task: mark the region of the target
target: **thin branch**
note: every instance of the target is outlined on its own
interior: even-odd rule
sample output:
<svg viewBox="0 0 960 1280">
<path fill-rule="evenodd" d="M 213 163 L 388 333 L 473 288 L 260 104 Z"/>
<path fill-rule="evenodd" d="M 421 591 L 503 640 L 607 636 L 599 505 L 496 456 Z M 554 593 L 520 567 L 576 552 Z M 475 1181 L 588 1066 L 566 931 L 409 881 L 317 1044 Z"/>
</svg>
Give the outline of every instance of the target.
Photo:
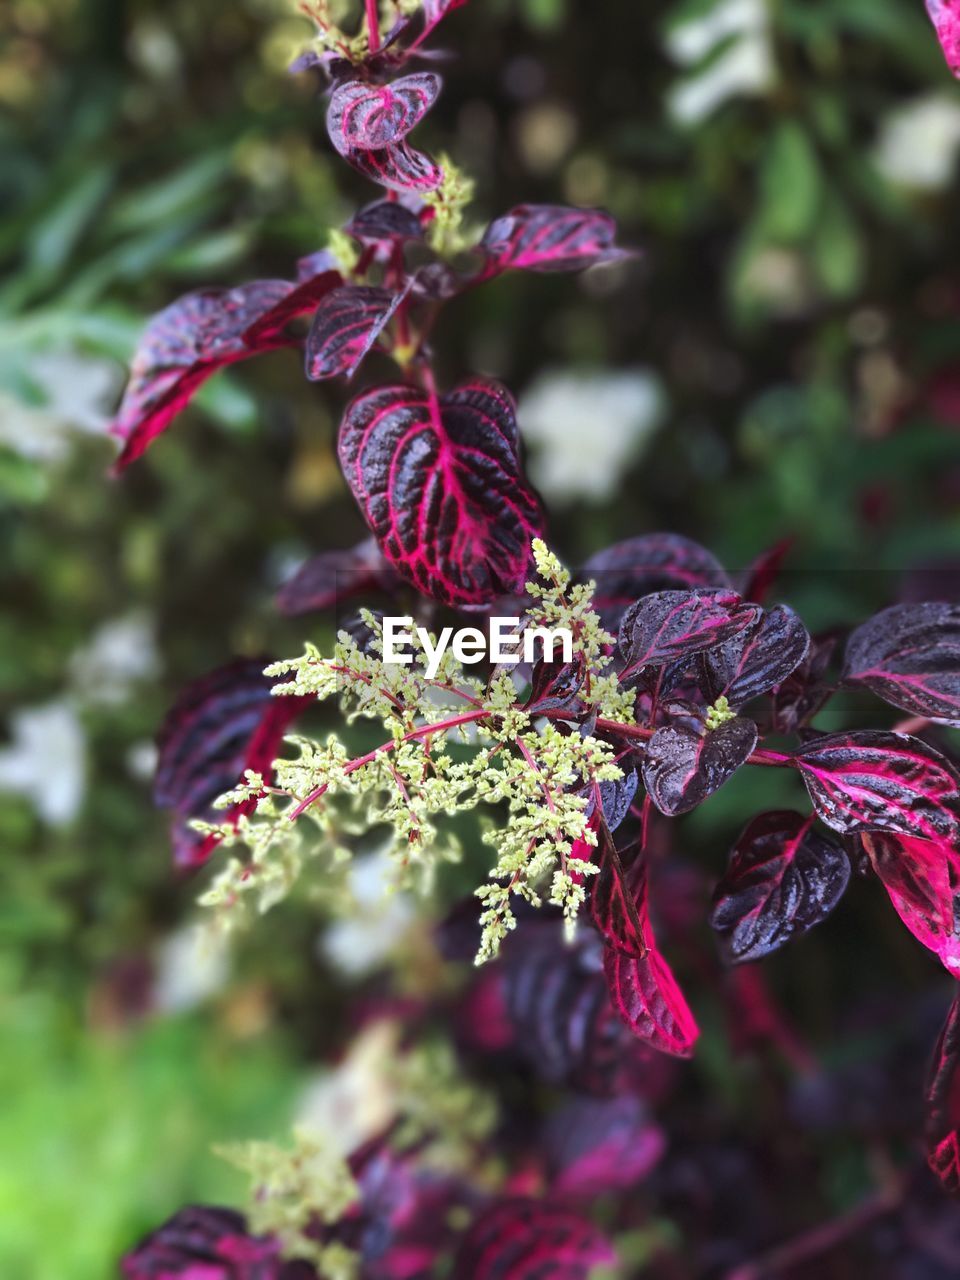
<svg viewBox="0 0 960 1280">
<path fill-rule="evenodd" d="M 399 746 L 407 742 L 435 736 L 467 723 L 475 722 L 488 717 L 489 713 L 485 709 L 470 712 L 442 721 L 434 722 L 415 728 L 398 739 L 391 739 L 381 744 L 365 755 L 352 760 L 344 767 L 344 775 L 348 776 L 373 761 L 380 755 L 394 750 Z M 317 787 L 299 802 L 287 817 L 289 821 L 293 822 L 326 793 L 330 785 L 328 781 Z"/>
</svg>

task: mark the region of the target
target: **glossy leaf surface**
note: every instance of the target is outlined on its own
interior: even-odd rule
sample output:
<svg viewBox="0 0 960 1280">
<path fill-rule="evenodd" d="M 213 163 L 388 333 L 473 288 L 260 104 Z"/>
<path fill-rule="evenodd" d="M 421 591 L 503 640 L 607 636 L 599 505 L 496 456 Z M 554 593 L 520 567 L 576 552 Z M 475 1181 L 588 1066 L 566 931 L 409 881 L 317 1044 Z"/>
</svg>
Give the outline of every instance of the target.
<svg viewBox="0 0 960 1280">
<path fill-rule="evenodd" d="M 793 937 L 803 933 L 827 917 L 842 897 L 850 878 L 850 864 L 844 849 L 834 840 L 822 835 L 800 814 L 789 811 L 773 811 L 759 815 L 746 826 L 733 849 L 729 865 L 715 891 L 711 925 L 723 938 L 730 957 L 738 962 L 756 960 L 780 948 Z"/>
<path fill-rule="evenodd" d="M 843 674 L 846 683 L 863 685 L 891 704 L 917 715 L 943 720 L 954 725 L 960 725 L 960 605 L 943 603 L 898 604 L 883 611 L 854 631 L 847 644 Z"/>
<path fill-rule="evenodd" d="M 957 840 L 960 815 L 960 779 L 945 758 L 918 738 L 887 731 L 863 730 L 817 737 L 794 756 L 819 816 L 827 825 L 844 834 L 879 831 L 928 839 Z"/>
<path fill-rule="evenodd" d="M 543 531 L 539 504 L 522 471 L 514 402 L 499 383 L 475 378 L 438 400 L 415 387 L 403 385 L 380 387 L 358 396 L 347 408 L 340 431 L 339 454 L 346 480 L 386 558 L 400 574 L 424 593 L 451 605 L 483 604 L 521 588 L 528 574 L 531 541 Z"/>
<path fill-rule="evenodd" d="M 757 745 L 758 731 L 755 722 L 737 716 L 712 730 L 700 730 L 684 722 L 676 722 L 657 729 L 648 742 L 641 769 L 644 784 L 652 801 L 662 813 L 672 816 L 691 810 L 716 791 L 743 765 Z"/>
<path fill-rule="evenodd" d="M 699 588 L 687 591 L 672 590 L 656 592 L 645 596 L 627 610 L 622 619 L 617 646 L 625 663 L 621 681 L 649 666 L 660 666 L 690 657 L 726 642 L 755 624 L 761 615 L 760 607 L 746 602 L 734 592 L 720 588 Z"/>
</svg>

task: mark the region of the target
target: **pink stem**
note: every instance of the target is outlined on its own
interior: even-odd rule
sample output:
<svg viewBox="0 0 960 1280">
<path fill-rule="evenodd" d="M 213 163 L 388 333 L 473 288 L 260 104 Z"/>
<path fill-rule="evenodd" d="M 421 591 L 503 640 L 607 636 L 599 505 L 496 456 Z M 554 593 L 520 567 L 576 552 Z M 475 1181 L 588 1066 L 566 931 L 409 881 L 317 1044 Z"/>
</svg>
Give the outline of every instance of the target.
<svg viewBox="0 0 960 1280">
<path fill-rule="evenodd" d="M 344 769 L 344 774 L 349 775 L 376 759 L 381 754 L 394 750 L 398 745 L 447 731 L 464 724 L 487 718 L 489 713 L 483 709 L 465 713 L 449 719 L 417 727 L 401 737 L 398 741 L 392 739 L 379 745 L 370 752 L 349 762 Z M 295 820 L 328 791 L 329 783 L 323 783 L 307 795 L 288 815 L 291 822 Z"/>
<path fill-rule="evenodd" d="M 368 36 L 369 49 L 372 54 L 377 52 L 380 47 L 379 17 L 377 0 L 365 0 L 366 21 Z"/>
<path fill-rule="evenodd" d="M 629 725 L 601 718 L 597 720 L 596 727 L 610 733 L 646 741 L 656 732 L 653 728 L 636 725 Z M 770 767 L 791 767 L 793 762 L 790 755 L 759 748 L 748 757 L 746 763 L 754 765 Z M 564 718 L 562 714 L 546 712 L 546 717 L 560 719 Z"/>
</svg>

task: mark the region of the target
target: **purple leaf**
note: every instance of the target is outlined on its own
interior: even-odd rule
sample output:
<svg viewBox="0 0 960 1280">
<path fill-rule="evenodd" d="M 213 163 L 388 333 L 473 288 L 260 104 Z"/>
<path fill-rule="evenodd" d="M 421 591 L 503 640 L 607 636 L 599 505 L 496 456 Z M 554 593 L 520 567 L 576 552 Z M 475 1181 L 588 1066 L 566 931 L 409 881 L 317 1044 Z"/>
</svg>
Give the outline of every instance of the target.
<svg viewBox="0 0 960 1280">
<path fill-rule="evenodd" d="M 191 1206 L 181 1210 L 127 1254 L 120 1265 L 124 1280 L 309 1280 L 317 1274 L 307 1263 L 284 1264 L 277 1241 L 247 1234 L 245 1220 L 239 1213 L 217 1207 Z"/>
<path fill-rule="evenodd" d="M 724 694 L 732 707 L 739 707 L 780 684 L 791 675 L 805 658 L 810 648 L 810 637 L 802 621 L 788 606 L 778 605 L 765 612 L 754 627 L 704 655 L 703 662 L 710 694 L 713 700 Z"/>
<path fill-rule="evenodd" d="M 568 663 L 540 659 L 533 668 L 531 693 L 526 704 L 526 709 L 530 715 L 542 714 L 550 710 L 568 710 L 574 705 L 586 679 L 586 663 L 582 651 L 574 654 L 574 660 Z"/>
<path fill-rule="evenodd" d="M 954 998 L 936 1045 L 926 1087 L 926 1150 L 928 1163 L 941 1182 L 945 1190 L 954 1195 L 960 1193 L 960 993 Z"/>
<path fill-rule="evenodd" d="M 620 779 L 602 781 L 596 784 L 600 794 L 601 806 L 604 821 L 609 832 L 615 831 L 623 822 L 629 811 L 637 790 L 639 780 L 635 769 L 629 769 Z M 589 803 L 585 812 L 588 817 L 593 813 L 594 805 L 593 787 L 587 789 L 590 797 Z"/>
<path fill-rule="evenodd" d="M 960 727 L 960 605 L 941 603 L 895 605 L 883 611 L 855 630 L 848 641 L 842 678 L 847 684 L 862 684 L 889 703 L 917 715 L 937 719 Z"/>
<path fill-rule="evenodd" d="M 287 294 L 253 323 L 244 335 L 247 344 L 258 347 L 265 342 L 280 339 L 289 323 L 293 320 L 314 310 L 323 298 L 332 290 L 342 283 L 343 278 L 340 271 L 329 266 L 329 255 L 325 250 L 298 262 L 298 282 Z M 286 340 L 277 344 L 286 345 Z"/>
<path fill-rule="evenodd" d="M 413 240 L 422 240 L 424 233 L 419 216 L 397 200 L 378 200 L 359 210 L 344 229 L 357 240 L 368 244 L 396 243 Z"/>
<path fill-rule="evenodd" d="M 240 659 L 206 675 L 186 687 L 164 721 L 158 739 L 158 761 L 154 784 L 154 803 L 174 811 L 174 849 L 177 865 L 192 867 L 201 865 L 217 845 L 217 837 L 198 834 L 187 825 L 193 817 L 222 822 L 234 821 L 254 808 L 252 801 L 227 810 L 214 810 L 211 802 L 239 782 L 247 768 L 268 777 L 286 731 L 293 719 L 313 700 L 305 697 L 272 697 L 270 682 L 262 673 L 268 659 Z"/>
<path fill-rule="evenodd" d="M 521 471 L 514 403 L 508 392 L 498 383 L 477 378 L 439 399 L 410 385 L 381 386 L 358 396 L 347 408 L 340 430 L 339 455 L 346 480 L 388 561 L 422 592 L 451 605 L 483 604 L 521 588 L 528 574 L 531 540 L 543 531 L 540 504 Z"/>
<path fill-rule="evenodd" d="M 561 925 L 556 921 L 529 921 L 505 944 L 502 961 L 504 998 L 510 1022 L 515 1030 L 519 1050 L 543 1080 L 606 1098 L 637 1087 L 639 1081 L 650 1071 L 653 1056 L 613 1011 L 603 973 L 603 949 L 595 933 L 583 933 L 572 946 L 566 945 Z"/>
<path fill-rule="evenodd" d="M 945 842 L 874 832 L 861 837 L 873 869 L 883 884 L 898 915 L 913 935 L 936 955 L 954 978 L 960 977 L 960 853 L 951 845 Z"/>
<path fill-rule="evenodd" d="M 433 301 L 450 299 L 456 296 L 469 284 L 473 282 L 472 278 L 466 277 L 446 262 L 431 262 L 417 269 L 412 278 L 412 292 L 415 297 Z"/>
<path fill-rule="evenodd" d="M 691 1011 L 666 961 L 655 945 L 652 934 L 648 934 L 648 950 L 645 956 L 632 956 L 618 949 L 606 947 L 604 958 L 604 971 L 613 1007 L 634 1035 L 660 1052 L 679 1057 L 689 1057 L 699 1032 Z"/>
<path fill-rule="evenodd" d="M 619 260 L 631 254 L 615 245 L 616 225 L 614 219 L 605 211 L 546 205 L 520 205 L 489 225 L 478 247 L 486 256 L 484 274 L 488 277 L 509 269 L 523 269 L 541 272 L 577 270 L 604 262 Z"/>
<path fill-rule="evenodd" d="M 926 0 L 927 11 L 934 26 L 948 66 L 955 76 L 960 77 L 960 0 Z"/>
<path fill-rule="evenodd" d="M 644 956 L 649 948 L 647 908 L 647 869 L 643 855 L 638 856 L 628 870 L 624 869 L 617 849 L 608 829 L 601 822 L 597 829 L 600 858 L 600 872 L 595 876 L 590 899 L 591 918 L 603 937 L 607 946 L 633 956 Z"/>
<path fill-rule="evenodd" d="M 736 593 L 722 588 L 698 588 L 688 591 L 660 591 L 646 596 L 629 608 L 622 618 L 617 645 L 626 665 L 619 678 L 624 681 L 649 666 L 662 666 L 721 645 L 754 625 L 762 615 L 759 606 L 748 604 Z"/>
<path fill-rule="evenodd" d="M 815 738 L 794 757 L 818 814 L 827 825 L 843 834 L 882 831 L 929 840 L 956 840 L 960 831 L 960 779 L 946 759 L 920 739 L 889 731 L 865 730 L 830 734 Z"/>
<path fill-rule="evenodd" d="M 697 587 L 723 587 L 731 585 L 727 574 L 713 555 L 698 544 L 677 534 L 656 533 L 624 540 L 600 551 L 585 562 L 579 575 L 582 580 L 593 579 L 595 583 L 594 605 L 607 629 L 616 629 L 626 609 L 641 597 L 661 590 Z"/>
<path fill-rule="evenodd" d="M 617 1259 L 610 1245 L 596 1228 L 569 1208 L 545 1201 L 517 1197 L 497 1201 L 480 1213 L 464 1236 L 453 1265 L 452 1275 L 471 1280 L 545 1280 L 588 1280 L 592 1268 L 603 1263 L 612 1263 Z"/>
<path fill-rule="evenodd" d="M 359 1275 L 365 1280 L 406 1280 L 433 1275 L 439 1258 L 450 1253 L 462 1231 L 453 1224 L 472 1207 L 473 1194 L 459 1180 L 437 1170 L 418 1166 L 415 1148 L 400 1152 L 390 1147 L 388 1134 L 373 1138 L 351 1154 L 348 1165 L 360 1191 L 360 1200 L 326 1234 L 327 1241 L 335 1241 L 360 1255 Z"/>
<path fill-rule="evenodd" d="M 683 722 L 669 724 L 656 730 L 648 742 L 641 769 L 643 781 L 651 800 L 662 813 L 672 816 L 691 810 L 716 791 L 746 762 L 758 742 L 757 726 L 753 721 L 737 716 L 711 730 L 698 730 Z"/>
<path fill-rule="evenodd" d="M 550 1117 L 545 1134 L 546 1155 L 553 1193 L 578 1199 L 592 1199 L 607 1192 L 630 1189 L 642 1181 L 662 1156 L 666 1143 L 662 1130 L 653 1123 L 642 1100 L 636 1096 L 627 1095 L 609 1100 L 578 1099 L 563 1106 Z"/>
<path fill-rule="evenodd" d="M 299 286 L 280 280 L 257 281 L 231 290 L 206 290 L 187 294 L 154 317 L 146 328 L 133 359 L 130 379 L 111 431 L 124 445 L 115 467 L 120 471 L 142 454 L 194 395 L 203 382 L 224 366 L 296 341 L 282 333 L 287 323 L 298 314 L 313 308 L 321 295 L 341 280 L 339 273 L 328 271 Z"/>
<path fill-rule="evenodd" d="M 281 613 L 292 616 L 331 608 L 346 600 L 369 590 L 390 588 L 393 575 L 371 537 L 349 549 L 323 552 L 307 560 L 282 587 L 275 599 L 276 606 Z"/>
<path fill-rule="evenodd" d="M 405 294 L 371 286 L 345 285 L 327 294 L 318 308 L 307 337 L 305 348 L 306 377 L 313 382 L 340 375 L 351 377 L 369 352 L 403 300 Z"/>
<path fill-rule="evenodd" d="M 735 845 L 726 871 L 715 891 L 711 925 L 723 936 L 730 957 L 737 962 L 756 960 L 780 948 L 793 937 L 803 933 L 826 918 L 841 899 L 849 880 L 851 865 L 841 845 L 811 828 L 811 821 L 792 811 L 773 811 L 758 815 L 748 824 Z"/>
<path fill-rule="evenodd" d="M 825 677 L 837 645 L 837 636 L 830 634 L 813 639 L 806 657 L 797 668 L 775 691 L 773 699 L 773 727 L 776 732 L 786 734 L 792 733 L 806 726 L 829 698 L 832 688 Z"/>
<path fill-rule="evenodd" d="M 431 72 L 422 72 L 397 79 L 390 84 L 381 85 L 359 80 L 341 83 L 333 90 L 326 117 L 326 127 L 333 145 L 342 156 L 354 151 L 378 150 L 403 139 L 424 116 L 436 100 L 442 84 L 440 77 Z"/>
<path fill-rule="evenodd" d="M 404 140 L 374 151 L 350 150 L 345 156 L 349 163 L 366 177 L 390 190 L 400 193 L 431 191 L 442 185 L 444 175 L 443 169 L 433 161 L 431 157 L 410 147 Z"/>
<path fill-rule="evenodd" d="M 591 915 L 606 940 L 604 951 L 604 975 L 613 1008 L 635 1036 L 658 1051 L 673 1056 L 688 1057 L 699 1033 L 694 1019 L 666 961 L 658 950 L 649 918 L 647 890 L 647 866 L 642 857 L 635 862 L 628 877 L 624 873 L 611 838 L 606 834 L 603 850 L 603 862 L 591 903 Z"/>
</svg>

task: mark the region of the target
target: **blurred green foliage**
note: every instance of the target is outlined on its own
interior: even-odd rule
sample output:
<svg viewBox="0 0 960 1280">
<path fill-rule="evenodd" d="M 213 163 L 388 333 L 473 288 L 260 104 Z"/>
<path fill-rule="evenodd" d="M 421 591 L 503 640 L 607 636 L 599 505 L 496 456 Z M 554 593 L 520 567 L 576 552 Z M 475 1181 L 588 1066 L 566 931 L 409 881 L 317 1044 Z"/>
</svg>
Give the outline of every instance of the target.
<svg viewBox="0 0 960 1280">
<path fill-rule="evenodd" d="M 327 621 L 278 619 L 270 597 L 290 565 L 315 548 L 349 545 L 362 530 L 336 470 L 332 439 L 344 389 L 309 387 L 290 351 L 218 376 L 147 458 L 119 482 L 105 476 L 112 453 L 102 431 L 144 318 L 190 288 L 286 273 L 373 191 L 328 153 L 314 86 L 283 71 L 309 31 L 288 0 L 8 0 L 0 12 L 0 577 L 0 707 L 12 751 L 17 712 L 62 701 L 83 735 L 83 803 L 67 823 L 44 822 L 34 795 L 10 793 L 0 806 L 0 930 L 14 960 L 3 973 L 0 1272 L 29 1280 L 100 1280 L 121 1246 L 188 1197 L 225 1194 L 227 1174 L 205 1155 L 212 1139 L 252 1136 L 283 1123 L 298 1074 L 337 1045 L 338 993 L 316 962 L 311 915 L 301 906 L 244 946 L 224 1001 L 259 992 L 262 1033 L 241 1048 L 223 1016 L 154 1017 L 116 1000 L 117 965 L 150 955 L 189 912 L 196 888 L 171 876 L 163 817 L 152 812 L 142 758 L 166 707 L 184 681 L 235 653 L 296 652 L 305 633 L 322 642 Z M 476 223 L 525 199 L 605 204 L 645 255 L 638 264 L 577 279 L 506 279 L 451 306 L 436 359 L 444 382 L 476 367 L 522 392 L 543 367 L 590 372 L 643 366 L 663 383 L 664 422 L 601 502 L 572 503 L 554 521 L 556 545 L 573 562 L 616 538 L 663 527 L 699 537 L 736 569 L 782 536 L 796 539 L 783 589 L 814 627 L 847 623 L 894 597 L 910 569 L 960 560 L 960 393 L 951 414 L 929 388 L 960 362 L 960 89 L 948 77 L 919 0 L 741 0 L 660 0 L 640 7 L 615 0 L 477 0 L 449 19 L 442 41 L 457 53 L 424 137 L 477 177 Z M 141 609 L 158 656 L 120 702 L 105 701 L 71 672 L 99 627 Z M 745 809 L 792 798 L 757 794 L 767 777 L 739 780 L 688 824 L 685 852 L 717 870 Z M 849 910 L 893 959 L 878 972 L 907 983 L 928 972 L 891 917 L 872 903 Z M 818 973 L 842 955 L 851 987 L 875 969 L 831 923 L 804 951 Z M 716 1025 L 705 1048 L 705 1071 L 733 1071 Z M 793 995 L 790 965 L 772 968 Z"/>
</svg>

